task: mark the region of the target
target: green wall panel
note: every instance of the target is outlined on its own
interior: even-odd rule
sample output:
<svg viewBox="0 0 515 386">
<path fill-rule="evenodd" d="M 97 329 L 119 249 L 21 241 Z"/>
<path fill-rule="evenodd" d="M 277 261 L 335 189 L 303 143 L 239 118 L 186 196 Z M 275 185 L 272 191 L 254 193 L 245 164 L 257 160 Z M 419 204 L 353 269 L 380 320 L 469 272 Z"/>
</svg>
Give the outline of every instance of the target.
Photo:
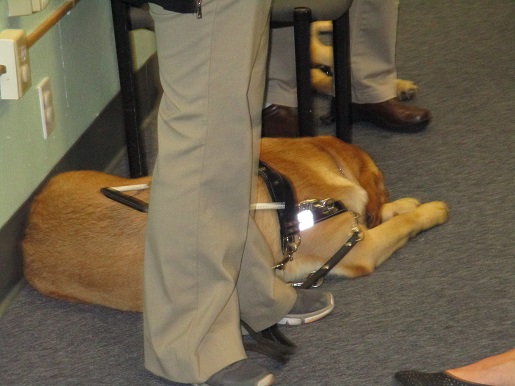
<svg viewBox="0 0 515 386">
<path fill-rule="evenodd" d="M 20 100 L 0 100 L 0 229 L 23 203 L 57 163 L 119 91 L 119 87 L 111 13 L 110 1 L 100 0 L 83 0 L 29 50 L 31 66 L 32 88 Z M 38 96 L 36 87 L 41 80 L 48 76 L 51 80 L 56 121 L 54 132 L 47 139 L 43 139 Z M 0 0 L 0 28 L 22 28 L 28 34 L 60 5 L 63 1 L 51 1 L 47 9 L 42 12 L 29 16 L 8 18 L 7 0 Z M 95 158 L 95 149 L 91 149 L 91 156 Z"/>
</svg>

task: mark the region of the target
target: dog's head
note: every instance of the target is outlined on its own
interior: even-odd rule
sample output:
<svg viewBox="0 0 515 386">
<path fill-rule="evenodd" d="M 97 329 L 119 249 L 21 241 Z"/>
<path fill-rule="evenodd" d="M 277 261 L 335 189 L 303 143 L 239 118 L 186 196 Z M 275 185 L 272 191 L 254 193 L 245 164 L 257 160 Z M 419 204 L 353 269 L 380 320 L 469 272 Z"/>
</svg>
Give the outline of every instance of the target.
<svg viewBox="0 0 515 386">
<path fill-rule="evenodd" d="M 367 152 L 356 146 L 344 142 L 332 137 L 318 137 L 314 140 L 325 152 L 330 153 L 340 169 L 347 177 L 357 181 L 360 186 L 367 192 L 368 197 L 368 201 L 365 207 L 366 224 L 370 229 L 382 223 L 381 210 L 382 205 L 389 201 L 388 193 L 385 187 L 383 175 Z"/>
</svg>

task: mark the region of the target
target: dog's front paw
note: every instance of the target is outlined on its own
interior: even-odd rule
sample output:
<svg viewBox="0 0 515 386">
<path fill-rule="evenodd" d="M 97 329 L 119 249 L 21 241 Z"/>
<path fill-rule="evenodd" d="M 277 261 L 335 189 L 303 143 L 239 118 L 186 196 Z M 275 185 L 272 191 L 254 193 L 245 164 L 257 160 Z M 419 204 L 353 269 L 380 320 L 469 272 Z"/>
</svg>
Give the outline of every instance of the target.
<svg viewBox="0 0 515 386">
<path fill-rule="evenodd" d="M 410 197 L 399 199 L 395 201 L 384 204 L 381 210 L 381 214 L 383 222 L 397 215 L 406 213 L 411 212 L 422 204 L 417 199 Z"/>
<path fill-rule="evenodd" d="M 397 79 L 397 98 L 402 101 L 406 101 L 414 99 L 418 91 L 418 87 L 417 86 L 414 82 L 407 80 Z"/>
<path fill-rule="evenodd" d="M 435 201 L 423 204 L 417 209 L 421 212 L 424 224 L 422 229 L 428 229 L 435 226 L 440 225 L 444 223 L 448 220 L 449 214 L 449 210 L 448 206 L 445 202 L 439 201 Z"/>
</svg>

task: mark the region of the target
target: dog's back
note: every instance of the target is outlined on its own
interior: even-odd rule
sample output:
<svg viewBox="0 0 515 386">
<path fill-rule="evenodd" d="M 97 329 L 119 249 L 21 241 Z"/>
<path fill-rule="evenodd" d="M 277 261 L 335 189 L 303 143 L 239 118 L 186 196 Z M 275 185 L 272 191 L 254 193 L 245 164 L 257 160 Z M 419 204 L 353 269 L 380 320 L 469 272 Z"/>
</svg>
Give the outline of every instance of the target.
<svg viewBox="0 0 515 386">
<path fill-rule="evenodd" d="M 30 284 L 44 294 L 76 301 L 96 303 L 124 310 L 141 310 L 141 304 L 144 235 L 146 215 L 112 201 L 99 193 L 102 187 L 147 183 L 149 178 L 130 180 L 92 171 L 80 171 L 60 174 L 50 180 L 33 202 L 22 246 L 24 258 L 24 276 Z M 138 196 L 143 200 L 148 201 L 148 191 L 141 191 Z"/>
</svg>

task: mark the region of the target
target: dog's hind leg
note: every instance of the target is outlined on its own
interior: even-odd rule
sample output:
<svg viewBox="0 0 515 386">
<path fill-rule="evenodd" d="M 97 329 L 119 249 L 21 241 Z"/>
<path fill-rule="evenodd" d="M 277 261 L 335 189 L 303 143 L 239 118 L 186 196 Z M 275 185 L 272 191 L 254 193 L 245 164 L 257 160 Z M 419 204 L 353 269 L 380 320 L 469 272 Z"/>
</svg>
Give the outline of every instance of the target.
<svg viewBox="0 0 515 386">
<path fill-rule="evenodd" d="M 409 239 L 416 236 L 420 232 L 444 223 L 448 217 L 448 208 L 446 204 L 442 202 L 435 201 L 418 206 L 415 210 L 392 217 L 389 221 L 384 222 L 375 228 L 364 230 L 364 237 L 338 265 L 335 269 L 335 274 L 339 274 L 351 278 L 366 275 L 371 273 L 397 250 L 406 244 Z"/>
</svg>

